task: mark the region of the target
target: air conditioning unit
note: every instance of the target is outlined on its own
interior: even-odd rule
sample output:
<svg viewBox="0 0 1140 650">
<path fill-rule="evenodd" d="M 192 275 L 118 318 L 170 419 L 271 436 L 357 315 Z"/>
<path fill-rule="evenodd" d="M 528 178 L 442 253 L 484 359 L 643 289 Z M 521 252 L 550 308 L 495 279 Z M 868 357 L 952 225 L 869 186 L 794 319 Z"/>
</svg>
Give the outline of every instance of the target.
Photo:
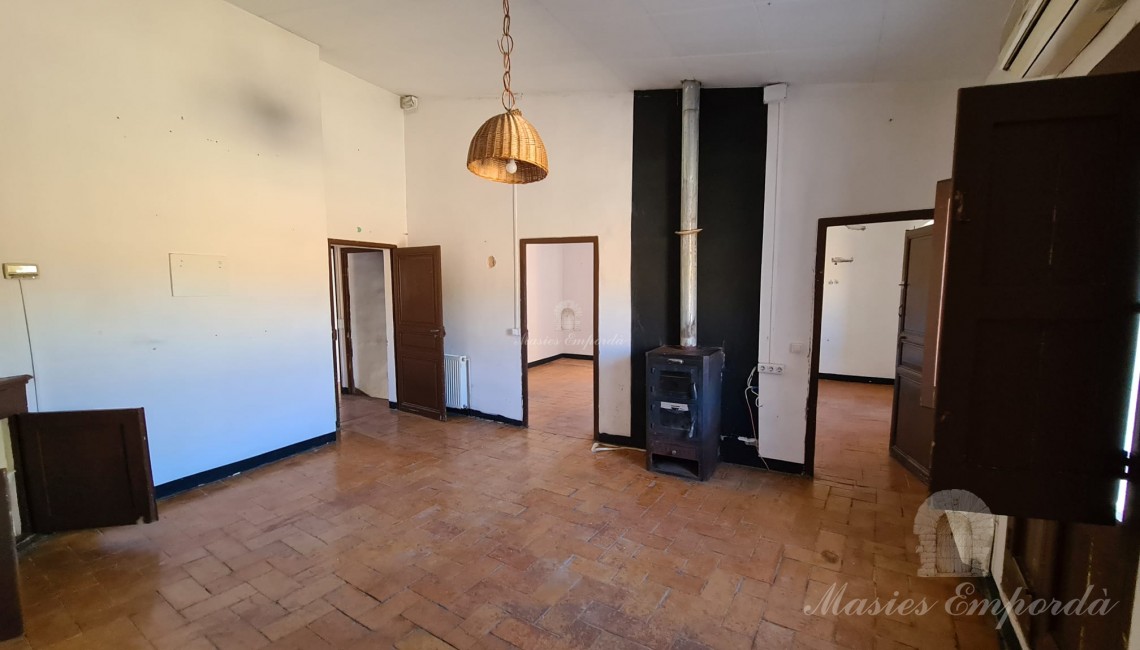
<svg viewBox="0 0 1140 650">
<path fill-rule="evenodd" d="M 999 68 L 1007 78 L 1031 78 L 1056 76 L 1065 70 L 1117 12 L 1126 0 L 1028 0 L 1020 17 L 1002 50 L 999 61 Z"/>
</svg>

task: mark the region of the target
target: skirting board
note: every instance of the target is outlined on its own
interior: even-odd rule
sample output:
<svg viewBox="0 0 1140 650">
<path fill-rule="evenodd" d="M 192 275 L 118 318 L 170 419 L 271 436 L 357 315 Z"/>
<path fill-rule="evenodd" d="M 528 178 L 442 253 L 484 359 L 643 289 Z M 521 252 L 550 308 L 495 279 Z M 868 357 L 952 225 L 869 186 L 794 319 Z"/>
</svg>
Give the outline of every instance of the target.
<svg viewBox="0 0 1140 650">
<path fill-rule="evenodd" d="M 593 355 L 588 355 L 565 353 L 560 353 L 560 354 L 549 357 L 528 363 L 528 368 L 532 368 L 553 362 L 562 359 L 567 359 L 586 360 L 593 361 Z"/>
<path fill-rule="evenodd" d="M 309 451 L 336 441 L 336 432 L 325 434 L 249 458 L 188 476 L 155 486 L 155 498 L 162 499 L 245 472 Z"/>
<path fill-rule="evenodd" d="M 821 373 L 817 376 L 822 380 L 827 380 L 848 382 L 890 385 L 894 385 L 894 378 L 888 378 L 851 375 L 827 373 Z"/>
<path fill-rule="evenodd" d="M 722 445 L 721 454 L 721 462 L 765 469 L 764 461 L 753 453 L 749 454 L 734 453 L 729 455 L 725 454 L 726 450 Z M 774 459 L 764 459 L 767 463 L 767 469 L 778 472 L 799 475 L 805 474 L 804 464 Z M 599 433 L 596 437 L 596 441 L 605 444 L 616 446 L 644 449 L 645 444 L 639 444 L 630 437 Z"/>
<path fill-rule="evenodd" d="M 500 415 L 488 414 L 472 409 L 459 409 L 447 408 L 448 414 L 471 417 L 500 423 L 518 427 L 524 426 L 522 421 L 505 417 Z"/>
</svg>

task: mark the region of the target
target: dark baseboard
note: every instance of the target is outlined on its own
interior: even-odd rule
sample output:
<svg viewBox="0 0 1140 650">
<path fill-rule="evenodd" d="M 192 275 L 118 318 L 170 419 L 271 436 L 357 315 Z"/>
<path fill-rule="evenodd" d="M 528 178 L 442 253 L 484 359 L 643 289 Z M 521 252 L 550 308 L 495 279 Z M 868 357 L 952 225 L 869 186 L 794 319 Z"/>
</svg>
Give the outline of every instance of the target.
<svg viewBox="0 0 1140 650">
<path fill-rule="evenodd" d="M 742 444 L 730 446 L 724 443 L 728 442 L 722 439 L 721 450 L 721 462 L 765 469 L 764 463 L 752 447 Z M 596 436 L 596 442 L 615 446 L 645 449 L 645 444 L 627 436 L 618 436 L 599 432 Z M 804 467 L 803 463 L 798 463 L 774 459 L 766 459 L 768 469 L 779 472 L 799 475 L 804 474 Z"/>
<path fill-rule="evenodd" d="M 207 484 L 216 482 L 232 476 L 312 450 L 335 441 L 336 432 L 325 434 L 249 458 L 188 476 L 155 486 L 155 494 L 158 499 L 166 498 Z"/>
<path fill-rule="evenodd" d="M 889 449 L 889 455 L 905 467 L 923 483 L 929 486 L 929 469 L 925 468 L 918 462 L 903 452 L 893 445 Z"/>
<path fill-rule="evenodd" d="M 805 475 L 805 467 L 803 463 L 793 462 L 776 459 L 765 459 L 769 468 L 773 471 L 796 475 Z M 760 467 L 764 466 L 761 462 Z M 757 466 L 749 464 L 751 466 Z"/>
<path fill-rule="evenodd" d="M 804 473 L 804 464 L 775 459 L 762 458 L 757 453 L 756 447 L 745 443 L 733 437 L 723 437 L 720 442 L 720 460 L 727 463 L 784 473 L 800 475 Z"/>
<path fill-rule="evenodd" d="M 21 553 L 27 550 L 36 544 L 41 540 L 45 538 L 45 536 L 37 533 L 33 533 L 29 534 L 26 534 L 17 539 L 15 542 L 17 552 Z"/>
<path fill-rule="evenodd" d="M 822 380 L 842 381 L 847 382 L 875 384 L 890 385 L 894 384 L 894 378 L 873 377 L 841 374 L 825 373 L 818 373 L 818 378 Z"/>
<path fill-rule="evenodd" d="M 528 368 L 532 368 L 550 363 L 562 359 L 567 359 L 588 360 L 592 361 L 594 357 L 591 355 L 564 353 L 560 353 L 560 354 L 535 361 L 527 364 Z"/>
<path fill-rule="evenodd" d="M 992 575 L 979 579 L 980 587 L 984 597 L 992 602 L 1000 603 L 998 611 L 992 610 L 994 617 L 1004 621 L 998 628 L 997 633 L 1002 645 L 1005 650 L 1021 650 L 1022 646 L 1013 626 L 1013 616 L 1005 616 L 1005 606 L 1000 594 L 998 586 Z"/>
<path fill-rule="evenodd" d="M 644 442 L 639 442 L 629 436 L 621 436 L 598 432 L 595 437 L 595 441 L 604 444 L 615 446 L 634 448 L 644 450 L 645 446 Z"/>
<path fill-rule="evenodd" d="M 523 427 L 522 421 L 495 414 L 489 414 L 471 409 L 459 409 L 447 408 L 448 415 L 455 415 L 471 417 L 500 423 L 518 427 Z"/>
<path fill-rule="evenodd" d="M 502 415 L 493 415 L 479 411 L 472 408 L 447 408 L 447 415 L 464 415 L 468 417 L 478 417 L 479 420 L 488 420 L 514 426 L 522 426 L 522 420 L 512 420 L 511 417 L 506 417 Z M 400 408 L 399 401 L 389 401 L 388 408 Z"/>
</svg>

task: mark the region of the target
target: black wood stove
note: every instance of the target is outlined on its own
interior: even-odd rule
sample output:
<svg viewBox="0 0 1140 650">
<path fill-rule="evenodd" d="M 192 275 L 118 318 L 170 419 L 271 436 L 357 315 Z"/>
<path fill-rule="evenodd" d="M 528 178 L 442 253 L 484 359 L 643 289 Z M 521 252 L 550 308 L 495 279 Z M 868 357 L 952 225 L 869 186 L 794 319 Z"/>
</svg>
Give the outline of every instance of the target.
<svg viewBox="0 0 1140 650">
<path fill-rule="evenodd" d="M 647 404 L 646 461 L 648 470 L 705 481 L 712 476 L 717 464 L 719 455 L 722 372 L 725 355 L 721 348 L 664 346 L 647 352 Z"/>
</svg>

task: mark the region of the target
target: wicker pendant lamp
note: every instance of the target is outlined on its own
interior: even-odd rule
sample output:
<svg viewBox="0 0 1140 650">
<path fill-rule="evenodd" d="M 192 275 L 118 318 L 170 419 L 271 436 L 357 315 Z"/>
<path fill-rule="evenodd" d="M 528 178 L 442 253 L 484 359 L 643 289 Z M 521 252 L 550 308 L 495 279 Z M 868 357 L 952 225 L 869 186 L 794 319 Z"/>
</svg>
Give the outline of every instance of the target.
<svg viewBox="0 0 1140 650">
<path fill-rule="evenodd" d="M 546 150 L 542 140 L 534 126 L 525 119 L 516 107 L 516 102 L 510 86 L 511 76 L 510 56 L 513 50 L 513 39 L 510 34 L 510 19 L 509 0 L 503 0 L 504 15 L 502 36 L 499 43 L 504 65 L 502 102 L 505 112 L 494 116 L 485 122 L 478 130 L 470 143 L 467 160 L 467 168 L 475 174 L 492 181 L 510 184 L 524 184 L 542 180 L 548 175 L 548 163 Z"/>
</svg>

